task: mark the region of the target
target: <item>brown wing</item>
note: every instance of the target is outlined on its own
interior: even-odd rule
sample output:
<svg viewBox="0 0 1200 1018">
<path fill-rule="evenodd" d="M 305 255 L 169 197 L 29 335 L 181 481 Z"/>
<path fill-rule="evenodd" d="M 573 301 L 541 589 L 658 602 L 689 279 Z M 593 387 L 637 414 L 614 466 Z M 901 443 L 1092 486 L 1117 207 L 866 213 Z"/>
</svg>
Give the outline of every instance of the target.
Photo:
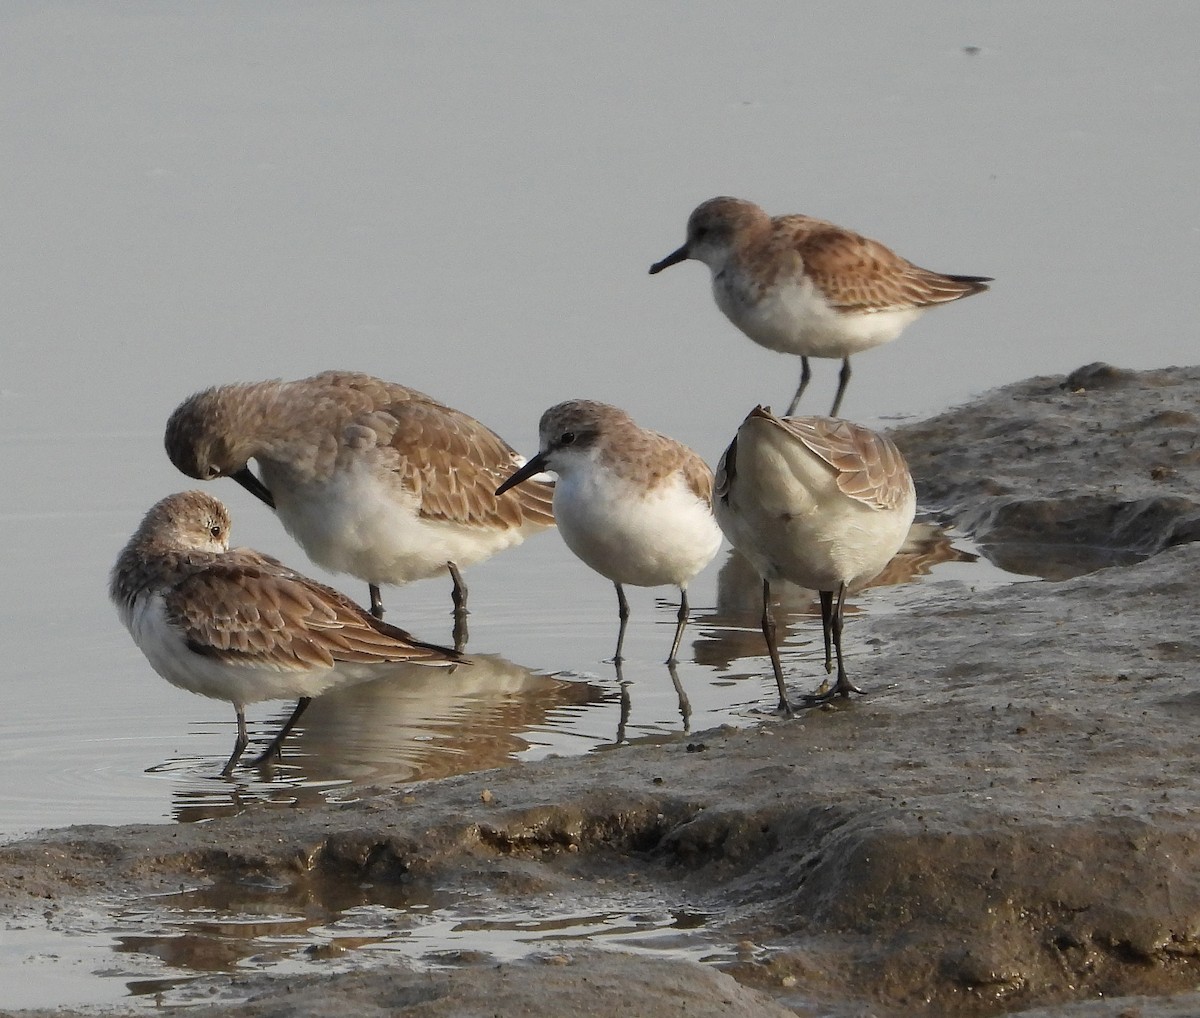
<svg viewBox="0 0 1200 1018">
<path fill-rule="evenodd" d="M 688 487 L 698 498 L 711 507 L 712 502 L 714 473 L 702 458 L 691 449 L 681 446 L 684 455 L 680 467 Z"/>
<path fill-rule="evenodd" d="M 918 267 L 876 241 L 830 223 L 803 216 L 784 216 L 776 220 L 776 243 L 791 245 L 798 252 L 808 273 L 834 307 L 847 311 L 863 313 L 934 305 L 958 299 L 987 289 L 985 278 L 945 275 Z"/>
<path fill-rule="evenodd" d="M 496 497 L 495 489 L 512 474 L 521 461 L 515 451 L 497 435 L 469 415 L 430 401 L 413 400 L 379 409 L 377 416 L 390 418 L 394 425 L 391 436 L 382 436 L 396 457 L 395 468 L 420 501 L 420 514 L 427 519 L 517 527 L 530 523 L 553 525 L 552 486 L 531 480 Z"/>
<path fill-rule="evenodd" d="M 325 390 L 332 390 L 339 401 L 346 402 L 347 391 L 359 395 L 359 407 L 385 407 L 411 400 L 438 405 L 437 401 L 420 391 L 398 383 L 387 381 L 366 373 L 333 370 L 323 372 L 294 384 L 306 387 L 318 395 Z"/>
<path fill-rule="evenodd" d="M 497 498 L 493 492 L 518 464 L 517 454 L 502 439 L 471 416 L 439 402 L 417 390 L 360 373 L 329 371 L 305 380 L 317 400 L 328 397 L 332 402 L 330 416 L 343 412 L 340 442 L 346 449 L 373 448 L 385 451 L 385 460 L 406 488 L 418 496 L 420 514 L 427 519 L 517 527 L 530 523 L 553 526 L 552 486 L 530 481 Z"/>
<path fill-rule="evenodd" d="M 191 650 L 231 663 L 298 671 L 345 662 L 378 663 L 399 661 L 435 665 L 459 660 L 455 652 L 417 641 L 406 632 L 375 619 L 339 592 L 291 571 L 273 559 L 248 550 L 239 549 L 220 556 L 164 594 L 169 619 L 181 629 Z"/>
<path fill-rule="evenodd" d="M 903 503 L 913 490 L 911 475 L 901 453 L 890 439 L 878 433 L 845 420 L 817 417 L 780 419 L 771 417 L 775 423 L 797 439 L 836 471 L 838 488 L 847 495 L 873 507 L 883 509 L 895 508 Z"/>
<path fill-rule="evenodd" d="M 649 491 L 667 483 L 674 483 L 673 478 L 678 474 L 682 476 L 687 487 L 700 499 L 711 506 L 713 473 L 703 459 L 687 446 L 668 436 L 639 427 L 626 415 L 622 421 L 609 421 L 610 435 L 617 440 L 609 444 L 601 459 L 618 472 L 636 477 L 637 482 Z"/>
</svg>

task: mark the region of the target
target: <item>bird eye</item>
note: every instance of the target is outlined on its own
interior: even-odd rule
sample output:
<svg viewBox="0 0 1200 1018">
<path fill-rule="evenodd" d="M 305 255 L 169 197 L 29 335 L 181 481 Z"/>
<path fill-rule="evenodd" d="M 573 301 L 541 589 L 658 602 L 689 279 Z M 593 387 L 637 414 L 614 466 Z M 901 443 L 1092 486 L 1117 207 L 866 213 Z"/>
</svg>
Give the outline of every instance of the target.
<svg viewBox="0 0 1200 1018">
<path fill-rule="evenodd" d="M 560 444 L 565 446 L 573 444 L 576 440 L 576 434 L 573 432 L 564 432 L 560 439 Z"/>
<path fill-rule="evenodd" d="M 205 469 L 206 479 L 214 479 L 220 476 L 220 469 L 215 465 L 210 465 Z"/>
<path fill-rule="evenodd" d="M 215 539 L 220 539 L 222 532 L 222 527 L 218 524 L 212 524 L 209 529 L 211 536 Z"/>
</svg>

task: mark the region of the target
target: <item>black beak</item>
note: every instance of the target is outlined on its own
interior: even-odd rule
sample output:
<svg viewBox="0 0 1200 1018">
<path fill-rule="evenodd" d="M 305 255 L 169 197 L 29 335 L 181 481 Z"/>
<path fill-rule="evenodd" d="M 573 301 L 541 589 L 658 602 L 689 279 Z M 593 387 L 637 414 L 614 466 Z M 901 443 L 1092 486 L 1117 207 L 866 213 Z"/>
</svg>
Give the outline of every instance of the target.
<svg viewBox="0 0 1200 1018">
<path fill-rule="evenodd" d="M 252 494 L 274 510 L 276 506 L 273 497 L 262 481 L 246 466 L 240 470 L 229 475 Z"/>
<path fill-rule="evenodd" d="M 687 245 L 684 245 L 661 260 L 653 264 L 649 270 L 649 274 L 656 274 L 669 267 L 687 259 L 689 256 Z"/>
<path fill-rule="evenodd" d="M 545 456 L 539 452 L 516 471 L 496 489 L 495 494 L 499 496 L 515 486 L 546 469 L 546 463 Z"/>
</svg>

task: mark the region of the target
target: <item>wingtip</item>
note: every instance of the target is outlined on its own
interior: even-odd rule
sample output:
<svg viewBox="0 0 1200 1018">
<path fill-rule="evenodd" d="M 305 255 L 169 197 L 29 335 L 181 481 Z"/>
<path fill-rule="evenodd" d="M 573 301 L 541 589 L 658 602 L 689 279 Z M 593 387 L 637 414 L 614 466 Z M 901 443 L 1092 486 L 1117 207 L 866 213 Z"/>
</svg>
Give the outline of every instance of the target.
<svg viewBox="0 0 1200 1018">
<path fill-rule="evenodd" d="M 947 277 L 965 287 L 964 296 L 967 296 L 986 291 L 991 288 L 987 285 L 994 281 L 994 277 L 972 276 L 961 276 L 957 275 Z"/>
</svg>

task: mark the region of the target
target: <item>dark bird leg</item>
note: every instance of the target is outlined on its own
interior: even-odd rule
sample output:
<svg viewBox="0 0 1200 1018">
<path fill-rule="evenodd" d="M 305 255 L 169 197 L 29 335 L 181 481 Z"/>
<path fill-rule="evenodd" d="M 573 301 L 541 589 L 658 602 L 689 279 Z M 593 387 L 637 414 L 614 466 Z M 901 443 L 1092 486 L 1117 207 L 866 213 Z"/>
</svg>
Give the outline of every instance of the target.
<svg viewBox="0 0 1200 1018">
<path fill-rule="evenodd" d="M 769 581 L 763 578 L 763 610 L 761 624 L 763 634 L 771 661 L 780 698 L 778 709 L 790 718 L 793 714 L 792 708 L 788 700 L 776 640 L 776 625 L 770 609 L 770 592 Z"/>
<path fill-rule="evenodd" d="M 802 365 L 801 378 L 797 389 L 785 416 L 791 416 L 795 414 L 797 408 L 803 393 L 811 380 L 811 370 L 807 356 L 801 356 Z"/>
<path fill-rule="evenodd" d="M 832 673 L 832 627 L 833 591 L 820 591 L 819 596 L 821 608 L 825 655 L 825 669 L 827 673 Z"/>
<path fill-rule="evenodd" d="M 831 617 L 826 624 L 831 631 L 837 662 L 837 679 L 832 689 L 815 694 L 806 694 L 804 698 L 805 704 L 809 706 L 826 703 L 838 696 L 848 697 L 851 692 L 862 694 L 865 692 L 850 681 L 844 667 L 842 640 L 844 605 L 846 588 L 843 582 L 838 588 L 836 604 Z"/>
<path fill-rule="evenodd" d="M 623 659 L 622 652 L 627 623 L 630 614 L 628 604 L 621 584 L 614 583 L 618 599 L 619 619 L 619 630 L 616 651 L 613 659 L 614 663 L 619 665 Z"/>
<path fill-rule="evenodd" d="M 689 606 L 686 588 L 681 588 L 681 602 L 677 617 L 677 625 L 671 650 L 666 663 L 673 666 L 677 661 L 677 652 L 680 645 L 685 626 L 689 618 Z"/>
<path fill-rule="evenodd" d="M 861 694 L 865 692 L 849 680 L 844 665 L 842 646 L 843 616 L 846 587 L 843 582 L 839 588 L 833 623 L 833 633 L 837 659 L 838 672 L 834 692 L 844 697 L 848 697 L 851 692 Z"/>
<path fill-rule="evenodd" d="M 384 614 L 384 610 L 379 586 L 375 584 L 369 584 L 370 598 L 370 610 L 372 615 L 378 619 L 382 619 Z"/>
<path fill-rule="evenodd" d="M 454 622 L 453 632 L 454 646 L 455 651 L 461 653 L 465 648 L 469 635 L 466 617 L 469 613 L 466 606 L 467 602 L 468 589 L 460 571 L 454 562 L 448 562 L 447 565 L 453 581 L 452 595 Z"/>
<path fill-rule="evenodd" d="M 455 562 L 448 562 L 447 566 L 453 581 L 452 598 L 455 613 L 467 613 L 467 606 L 468 588 Z"/>
<path fill-rule="evenodd" d="M 264 751 L 254 760 L 254 764 L 260 766 L 280 757 L 283 743 L 311 702 L 312 698 L 308 696 L 300 697 L 294 710 L 275 737 Z"/>
<path fill-rule="evenodd" d="M 234 750 L 220 773 L 222 777 L 229 777 L 232 773 L 246 746 L 248 739 L 243 706 L 235 704 L 237 719 L 237 735 Z"/>
<path fill-rule="evenodd" d="M 850 359 L 847 355 L 843 360 L 843 364 L 839 374 L 839 385 L 832 408 L 830 412 L 830 417 L 837 417 L 839 412 L 844 393 L 851 375 Z"/>
</svg>

